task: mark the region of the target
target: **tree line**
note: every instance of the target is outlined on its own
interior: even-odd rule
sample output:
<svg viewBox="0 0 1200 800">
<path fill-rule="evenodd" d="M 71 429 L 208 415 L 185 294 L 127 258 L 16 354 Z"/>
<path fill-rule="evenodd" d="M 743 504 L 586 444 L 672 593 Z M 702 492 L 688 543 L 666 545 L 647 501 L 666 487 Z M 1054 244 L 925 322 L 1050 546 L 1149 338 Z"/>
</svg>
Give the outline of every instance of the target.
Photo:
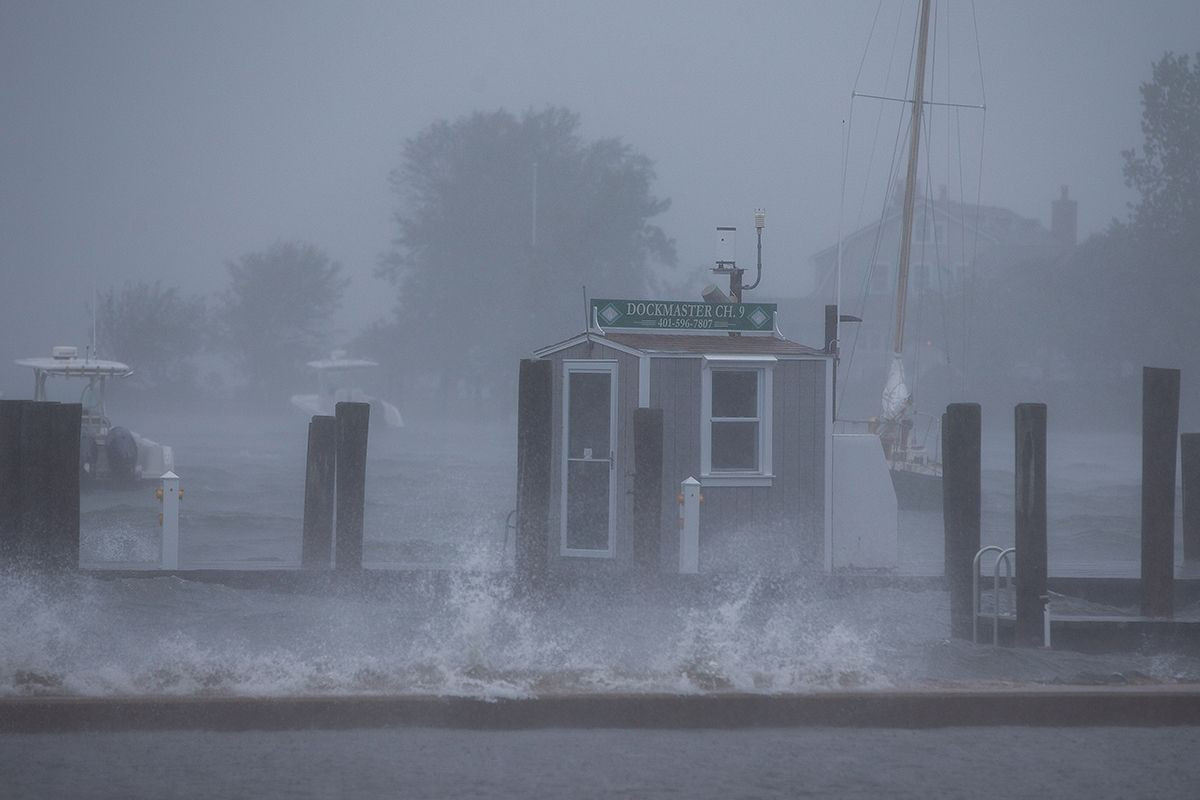
<svg viewBox="0 0 1200 800">
<path fill-rule="evenodd" d="M 201 391 L 213 381 L 199 375 L 198 361 L 218 355 L 234 377 L 230 393 L 275 404 L 310 381 L 303 364 L 339 346 L 382 363 L 389 391 L 406 402 L 417 391 L 435 408 L 507 411 L 513 403 L 516 360 L 538 347 L 585 328 L 585 296 L 640 296 L 662 289 L 654 268 L 676 263 L 674 243 L 654 221 L 670 204 L 655 194 L 653 162 L 618 138 L 585 139 L 578 115 L 559 107 L 515 114 L 499 109 L 436 122 L 404 142 L 399 165 L 387 176 L 395 204 L 393 237 L 374 273 L 395 297 L 394 311 L 381 320 L 360 320 L 360 333 L 349 341 L 335 339 L 332 324 L 347 284 L 345 269 L 314 243 L 281 242 L 228 262 L 226 288 L 211 298 L 188 297 L 164 283 L 129 283 L 100 295 L 97 317 L 101 354 L 130 362 L 146 386 L 178 393 Z M 1136 379 L 1141 365 L 1178 365 L 1199 374 L 1200 306 L 1200 57 L 1167 53 L 1152 66 L 1151 78 L 1140 87 L 1143 143 L 1120 154 L 1126 182 L 1138 195 L 1127 216 L 1051 262 L 1035 259 L 977 278 L 971 315 L 972 392 L 1008 387 L 1031 396 L 1053 395 L 1055 385 L 1084 399 L 1084 411 L 1104 406 L 1103 392 Z"/>
<path fill-rule="evenodd" d="M 395 392 L 423 386 L 442 409 L 462 403 L 505 410 L 513 403 L 516 360 L 541 344 L 584 329 L 583 294 L 638 296 L 649 287 L 653 266 L 675 264 L 674 243 L 651 220 L 669 207 L 669 201 L 655 196 L 653 162 L 617 138 L 585 139 L 578 115 L 561 107 L 515 114 L 502 110 L 436 122 L 404 143 L 401 164 L 387 177 L 396 203 L 394 237 L 374 272 L 396 295 L 395 309 L 386 319 L 363 321 L 362 332 L 349 342 L 335 340 L 331 326 L 348 282 L 344 268 L 314 243 L 281 242 L 226 263 L 227 287 L 212 298 L 188 297 L 161 282 L 135 282 L 108 289 L 97 300 L 98 348 L 102 354 L 134 365 L 144 387 L 179 395 L 202 391 L 214 381 L 198 372 L 197 361 L 214 354 L 234 369 L 237 395 L 263 403 L 276 402 L 305 385 L 304 364 L 338 345 L 381 362 Z"/>
<path fill-rule="evenodd" d="M 1142 144 L 1119 154 L 1126 184 L 1137 193 L 1125 219 L 1117 219 L 1064 254 L 1009 265 L 1001 274 L 982 278 L 972 294 L 987 301 L 974 303 L 971 362 L 977 363 L 975 388 L 1007 388 L 1028 397 L 1059 398 L 1082 424 L 1136 420 L 1142 366 L 1169 366 L 1183 369 L 1184 389 L 1200 386 L 1200 352 L 1194 344 L 1200 340 L 1200 57 L 1168 53 L 1152 65 L 1150 79 L 1140 86 Z"/>
</svg>

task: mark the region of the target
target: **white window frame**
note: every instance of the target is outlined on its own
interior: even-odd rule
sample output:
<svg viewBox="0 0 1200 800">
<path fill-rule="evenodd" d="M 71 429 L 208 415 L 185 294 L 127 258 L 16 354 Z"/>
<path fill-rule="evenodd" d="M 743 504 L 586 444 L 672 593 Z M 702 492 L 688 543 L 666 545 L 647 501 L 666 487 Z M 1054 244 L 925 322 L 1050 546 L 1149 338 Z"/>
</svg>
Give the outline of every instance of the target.
<svg viewBox="0 0 1200 800">
<path fill-rule="evenodd" d="M 562 397 L 560 492 L 560 555 L 566 557 L 615 558 L 616 515 L 617 511 L 615 477 L 618 411 L 618 362 L 614 360 L 589 359 L 585 360 L 564 359 L 562 363 Z M 609 519 L 607 549 L 601 550 L 571 548 L 567 546 L 567 498 L 569 450 L 570 375 L 577 372 L 584 373 L 601 373 L 610 375 L 610 432 L 609 454 L 610 464 L 608 505 L 609 509 Z"/>
<path fill-rule="evenodd" d="M 703 360 L 701 396 L 701 483 L 707 486 L 772 486 L 774 478 L 772 444 L 773 420 L 773 370 L 777 360 L 774 356 L 724 355 L 706 355 Z M 714 370 L 755 371 L 758 376 L 758 404 L 759 440 L 758 444 L 759 464 L 755 470 L 712 470 L 712 374 Z"/>
</svg>

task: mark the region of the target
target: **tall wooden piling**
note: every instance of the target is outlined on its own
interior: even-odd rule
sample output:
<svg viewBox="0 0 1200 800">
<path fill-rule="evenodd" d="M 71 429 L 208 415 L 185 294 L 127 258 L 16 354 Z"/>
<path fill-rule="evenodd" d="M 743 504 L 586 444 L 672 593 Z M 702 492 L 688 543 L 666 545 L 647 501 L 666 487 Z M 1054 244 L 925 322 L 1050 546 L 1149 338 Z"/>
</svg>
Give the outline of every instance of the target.
<svg viewBox="0 0 1200 800">
<path fill-rule="evenodd" d="M 1180 463 L 1182 474 L 1182 520 L 1183 558 L 1187 561 L 1200 560 L 1200 433 L 1185 433 L 1180 436 Z"/>
<path fill-rule="evenodd" d="M 515 551 L 515 567 L 519 585 L 526 590 L 536 588 L 544 583 L 547 571 L 549 510 L 551 485 L 552 399 L 552 364 L 548 360 L 522 359 L 519 370 L 517 469 L 518 476 Z"/>
<path fill-rule="evenodd" d="M 301 561 L 303 569 L 329 569 L 332 565 L 333 534 L 335 494 L 335 472 L 337 441 L 336 416 L 313 416 L 308 429 L 302 546 Z"/>
<path fill-rule="evenodd" d="M 1046 434 L 1047 406 L 1040 403 L 1023 403 L 1016 406 L 1014 415 L 1015 443 L 1015 512 L 1016 606 L 1015 643 L 1019 646 L 1039 646 L 1043 644 L 1044 600 L 1047 594 L 1048 553 L 1047 546 L 1046 479 Z"/>
<path fill-rule="evenodd" d="M 17 556 L 21 509 L 20 498 L 20 433 L 22 401 L 10 400 L 0 400 L 0 566 L 13 563 Z"/>
<path fill-rule="evenodd" d="M 366 403 L 340 402 L 335 405 L 336 446 L 335 465 L 336 528 L 335 541 L 335 568 L 339 571 L 358 571 L 362 569 L 366 462 L 370 405 Z"/>
<path fill-rule="evenodd" d="M 42 561 L 38 556 L 38 545 L 47 538 L 52 521 L 51 499 L 55 490 L 55 460 L 48 445 L 52 435 L 53 403 L 30 401 L 22 404 L 19 447 L 21 462 L 19 481 L 19 528 L 16 539 L 16 561 L 29 566 L 40 566 Z"/>
<path fill-rule="evenodd" d="M 634 410 L 634 466 L 636 474 L 633 493 L 634 558 L 639 568 L 648 574 L 657 571 L 660 556 L 662 519 L 663 409 L 639 408 Z"/>
<path fill-rule="evenodd" d="M 1177 369 L 1143 367 L 1141 555 L 1142 614 L 1146 616 L 1169 617 L 1173 615 L 1174 547 L 1174 518 L 1180 375 Z"/>
<path fill-rule="evenodd" d="M 80 445 L 82 410 L 81 404 L 52 404 L 50 411 L 50 438 L 46 443 L 49 453 L 52 482 L 48 492 L 47 527 L 43 540 L 36 544 L 37 561 L 46 568 L 60 570 L 78 568 L 80 552 Z"/>
<path fill-rule="evenodd" d="M 951 636 L 968 639 L 972 637 L 972 582 L 971 571 L 974 557 L 980 546 L 981 494 L 981 406 L 976 403 L 958 403 L 949 405 L 943 419 L 942 439 L 943 448 L 944 569 L 950 596 Z"/>
</svg>

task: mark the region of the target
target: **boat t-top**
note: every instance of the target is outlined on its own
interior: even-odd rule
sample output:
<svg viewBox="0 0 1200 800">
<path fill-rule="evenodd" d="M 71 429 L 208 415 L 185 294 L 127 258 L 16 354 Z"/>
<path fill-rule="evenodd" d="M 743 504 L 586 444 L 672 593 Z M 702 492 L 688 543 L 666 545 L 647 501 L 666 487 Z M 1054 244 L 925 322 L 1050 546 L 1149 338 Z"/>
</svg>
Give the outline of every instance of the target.
<svg viewBox="0 0 1200 800">
<path fill-rule="evenodd" d="M 404 426 L 402 415 L 396 406 L 381 399 L 367 394 L 360 388 L 347 385 L 349 375 L 378 367 L 378 363 L 372 360 L 346 357 L 345 351 L 335 349 L 327 359 L 321 359 L 307 362 L 307 366 L 316 371 L 319 383 L 319 394 L 300 394 L 291 396 L 291 405 L 308 415 L 333 415 L 337 402 L 364 402 L 370 404 L 377 418 L 382 418 L 388 427 L 399 428 Z"/>
<path fill-rule="evenodd" d="M 34 401 L 47 401 L 46 381 L 48 377 L 85 379 L 86 383 L 80 395 L 82 409 L 80 455 L 80 474 L 87 480 L 110 480 L 123 481 L 160 478 L 164 473 L 174 469 L 173 448 L 145 438 L 123 427 L 110 425 L 105 406 L 106 384 L 109 379 L 127 378 L 134 373 L 125 363 L 88 357 L 80 358 L 76 346 L 55 346 L 51 356 L 15 360 L 17 365 L 32 368 L 35 375 Z"/>
</svg>

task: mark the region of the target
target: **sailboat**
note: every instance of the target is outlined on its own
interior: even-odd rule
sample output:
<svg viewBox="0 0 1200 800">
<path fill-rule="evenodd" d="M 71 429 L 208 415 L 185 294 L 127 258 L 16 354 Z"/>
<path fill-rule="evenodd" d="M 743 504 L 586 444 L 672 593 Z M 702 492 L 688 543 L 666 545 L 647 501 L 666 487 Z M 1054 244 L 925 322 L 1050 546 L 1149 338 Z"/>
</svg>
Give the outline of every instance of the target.
<svg viewBox="0 0 1200 800">
<path fill-rule="evenodd" d="M 912 397 L 906 380 L 903 357 L 907 302 L 922 115 L 924 108 L 925 69 L 929 28 L 930 0 L 920 0 L 919 27 L 912 102 L 908 157 L 904 190 L 899 258 L 896 291 L 895 324 L 887 377 L 882 395 L 881 413 L 876 424 L 888 463 L 900 507 L 922 507 L 941 503 L 942 466 L 936 452 L 929 454 L 924 445 L 913 442 Z"/>
<path fill-rule="evenodd" d="M 897 168 L 885 201 L 885 212 L 875 229 L 879 238 L 886 231 L 899 239 L 896 261 L 884 264 L 888 270 L 896 262 L 894 294 L 885 304 L 886 284 L 878 285 L 871 271 L 880 265 L 880 238 L 875 239 L 874 250 L 866 266 L 869 286 L 864 282 L 864 303 L 868 289 L 878 302 L 870 311 L 869 350 L 886 359 L 886 370 L 876 416 L 856 422 L 838 416 L 840 429 L 865 428 L 879 436 L 888 463 L 899 506 L 908 509 L 939 509 L 942 501 L 942 466 L 940 456 L 940 417 L 916 413 L 912 388 L 905 369 L 906 326 L 912 328 L 908 307 L 915 246 L 922 250 L 915 286 L 918 292 L 929 288 L 930 267 L 941 279 L 943 265 L 923 263 L 923 249 L 929 240 L 944 247 L 947 239 L 937 233 L 949 219 L 932 222 L 936 210 L 944 214 L 950 206 L 943 195 L 936 204 L 919 194 L 922 137 L 927 107 L 934 105 L 981 109 L 982 105 L 932 102 L 926 98 L 927 58 L 929 54 L 931 0 L 919 0 L 910 89 L 900 98 L 854 92 L 852 96 L 904 102 L 909 129 L 902 163 L 898 137 L 894 164 Z M 837 251 L 838 298 L 841 293 L 842 238 L 839 231 Z M 959 216 L 963 228 L 957 241 L 966 244 L 967 219 Z M 916 337 L 918 349 L 933 344 L 923 335 Z M 890 189 L 901 182 L 900 198 L 891 193 Z M 891 311 L 891 321 L 885 328 L 880 324 Z M 863 321 L 857 317 L 839 317 L 843 320 Z M 964 265 L 972 260 L 963 255 Z"/>
</svg>

